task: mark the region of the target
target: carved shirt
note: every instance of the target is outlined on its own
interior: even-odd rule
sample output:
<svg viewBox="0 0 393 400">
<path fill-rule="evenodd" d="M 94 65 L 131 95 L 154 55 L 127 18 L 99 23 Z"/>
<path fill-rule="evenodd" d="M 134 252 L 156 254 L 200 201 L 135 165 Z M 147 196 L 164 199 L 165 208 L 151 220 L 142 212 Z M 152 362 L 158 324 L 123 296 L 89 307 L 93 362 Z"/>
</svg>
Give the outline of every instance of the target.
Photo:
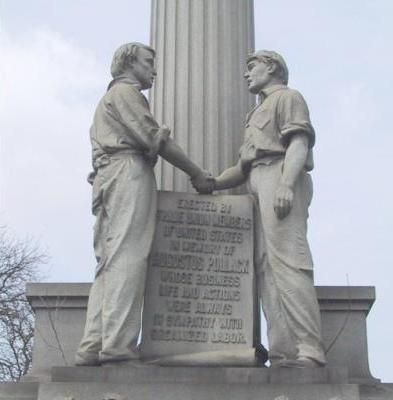
<svg viewBox="0 0 393 400">
<path fill-rule="evenodd" d="M 128 79 L 121 79 L 113 81 L 110 85 L 107 92 L 103 97 L 97 107 L 92 126 L 90 130 L 90 138 L 92 146 L 93 158 L 93 164 L 96 168 L 97 160 L 103 156 L 109 155 L 125 151 L 145 153 L 152 149 L 154 136 L 158 133 L 159 126 L 152 115 L 149 109 L 149 105 L 143 94 L 136 88 L 134 83 Z"/>
<path fill-rule="evenodd" d="M 307 105 L 301 94 L 297 91 L 289 88 L 285 85 L 274 85 L 263 91 L 262 94 L 264 101 L 256 106 L 247 116 L 246 120 L 245 135 L 244 143 L 240 149 L 239 155 L 243 166 L 246 168 L 260 164 L 269 164 L 275 160 L 284 157 L 292 135 L 296 133 L 304 133 L 308 136 L 309 148 L 309 155 L 305 166 L 307 170 L 313 169 L 312 156 L 312 148 L 315 142 L 315 133 L 310 121 L 309 113 Z"/>
</svg>

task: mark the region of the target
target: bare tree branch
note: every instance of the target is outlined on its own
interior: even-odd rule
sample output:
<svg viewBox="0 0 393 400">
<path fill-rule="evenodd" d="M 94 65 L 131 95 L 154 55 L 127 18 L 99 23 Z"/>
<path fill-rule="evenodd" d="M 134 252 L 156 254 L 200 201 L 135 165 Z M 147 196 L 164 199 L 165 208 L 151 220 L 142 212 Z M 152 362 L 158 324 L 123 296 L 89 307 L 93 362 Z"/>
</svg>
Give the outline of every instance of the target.
<svg viewBox="0 0 393 400">
<path fill-rule="evenodd" d="M 47 262 L 48 258 L 31 239 L 17 240 L 9 235 L 6 228 L 0 226 L 0 381 L 17 381 L 28 372 L 31 365 L 34 322 L 33 312 L 25 296 L 25 286 L 27 282 L 32 282 L 43 278 L 38 268 Z"/>
</svg>

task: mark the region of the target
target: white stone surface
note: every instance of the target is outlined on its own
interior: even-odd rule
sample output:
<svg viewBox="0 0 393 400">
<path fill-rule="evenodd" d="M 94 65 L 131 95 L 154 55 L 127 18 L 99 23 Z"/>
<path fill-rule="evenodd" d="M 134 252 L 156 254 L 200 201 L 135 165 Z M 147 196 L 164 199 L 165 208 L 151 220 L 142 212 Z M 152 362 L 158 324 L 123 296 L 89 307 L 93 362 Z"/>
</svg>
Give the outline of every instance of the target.
<svg viewBox="0 0 393 400">
<path fill-rule="evenodd" d="M 254 364 L 254 335 L 255 308 L 253 290 L 254 284 L 253 245 L 253 202 L 251 196 L 231 196 L 227 195 L 203 196 L 196 194 L 160 191 L 158 198 L 158 209 L 156 223 L 156 231 L 149 260 L 143 315 L 141 357 L 151 361 L 170 363 L 203 364 L 250 365 Z"/>
<path fill-rule="evenodd" d="M 159 123 L 164 123 L 171 128 L 173 137 L 193 161 L 216 174 L 234 163 L 238 155 L 238 150 L 243 140 L 243 134 L 245 117 L 253 102 L 252 96 L 248 94 L 244 77 L 246 56 L 254 49 L 253 0 L 211 0 L 207 1 L 175 0 L 152 0 L 152 15 L 151 38 L 152 46 L 156 51 L 158 73 L 150 101 L 153 114 Z M 165 190 L 187 191 L 190 187 L 186 176 L 161 160 L 156 168 L 158 187 Z"/>
</svg>

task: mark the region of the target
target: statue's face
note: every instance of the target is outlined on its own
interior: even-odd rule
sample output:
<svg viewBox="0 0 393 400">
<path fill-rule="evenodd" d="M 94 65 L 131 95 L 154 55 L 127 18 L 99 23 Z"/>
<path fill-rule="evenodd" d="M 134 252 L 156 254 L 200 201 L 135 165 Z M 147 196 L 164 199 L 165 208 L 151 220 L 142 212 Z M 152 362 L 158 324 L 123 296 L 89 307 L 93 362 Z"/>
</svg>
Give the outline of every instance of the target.
<svg viewBox="0 0 393 400">
<path fill-rule="evenodd" d="M 142 90 L 148 89 L 152 87 L 154 80 L 155 75 L 156 77 L 156 72 L 154 64 L 154 56 L 151 51 L 143 48 L 139 48 L 137 52 L 136 58 L 137 59 L 133 61 L 131 66 L 132 72 L 135 77 L 139 82 Z"/>
<path fill-rule="evenodd" d="M 265 88 L 272 78 L 271 72 L 272 72 L 270 65 L 260 60 L 256 59 L 251 59 L 247 64 L 247 70 L 244 75 L 244 77 L 247 81 L 249 91 L 254 94 L 259 94 L 261 90 Z"/>
</svg>

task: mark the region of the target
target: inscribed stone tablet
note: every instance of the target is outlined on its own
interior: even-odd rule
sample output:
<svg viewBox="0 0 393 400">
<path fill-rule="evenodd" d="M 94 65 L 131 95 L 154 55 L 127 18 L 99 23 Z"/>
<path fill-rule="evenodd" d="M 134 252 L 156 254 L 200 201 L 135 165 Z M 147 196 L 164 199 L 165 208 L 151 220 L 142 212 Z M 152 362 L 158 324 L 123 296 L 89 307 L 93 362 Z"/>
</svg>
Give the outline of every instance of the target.
<svg viewBox="0 0 393 400">
<path fill-rule="evenodd" d="M 184 354 L 233 350 L 238 352 L 253 347 L 254 329 L 253 228 L 253 204 L 250 196 L 204 195 L 170 192 L 159 192 L 156 233 L 150 258 L 143 316 L 142 345 L 141 349 L 143 358 L 156 358 Z"/>
</svg>

